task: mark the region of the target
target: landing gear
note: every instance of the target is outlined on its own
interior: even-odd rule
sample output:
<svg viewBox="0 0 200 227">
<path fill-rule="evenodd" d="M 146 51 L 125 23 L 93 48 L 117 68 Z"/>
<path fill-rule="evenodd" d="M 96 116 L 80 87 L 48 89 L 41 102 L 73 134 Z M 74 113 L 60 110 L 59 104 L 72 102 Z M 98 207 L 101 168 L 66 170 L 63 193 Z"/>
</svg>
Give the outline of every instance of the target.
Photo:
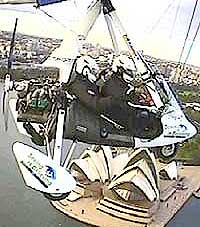
<svg viewBox="0 0 200 227">
<path fill-rule="evenodd" d="M 54 201 L 58 201 L 66 198 L 71 192 L 67 192 L 69 193 L 53 193 L 51 194 L 47 193 L 43 193 L 44 197 L 50 200 Z"/>
<path fill-rule="evenodd" d="M 108 136 L 108 132 L 106 128 L 105 127 L 101 129 L 100 130 L 100 135 L 102 138 L 106 138 Z"/>
<path fill-rule="evenodd" d="M 23 123 L 23 127 L 24 127 L 26 131 L 31 137 L 32 142 L 36 144 L 36 145 L 43 146 L 45 145 L 44 141 L 44 137 L 37 132 L 33 126 L 32 126 L 30 122 L 25 122 Z"/>
<path fill-rule="evenodd" d="M 175 156 L 177 152 L 178 146 L 178 144 L 171 144 L 169 145 L 165 145 L 167 146 L 160 147 L 158 157 L 159 155 L 159 158 L 165 159 L 163 160 L 169 159 Z"/>
</svg>

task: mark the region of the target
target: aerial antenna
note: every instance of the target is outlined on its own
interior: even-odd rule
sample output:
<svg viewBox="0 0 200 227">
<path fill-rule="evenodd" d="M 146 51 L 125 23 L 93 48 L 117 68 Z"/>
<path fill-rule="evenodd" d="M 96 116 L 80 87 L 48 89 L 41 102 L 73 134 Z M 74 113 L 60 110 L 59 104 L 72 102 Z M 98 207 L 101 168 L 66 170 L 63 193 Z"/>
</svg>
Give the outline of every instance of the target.
<svg viewBox="0 0 200 227">
<path fill-rule="evenodd" d="M 186 35 L 183 46 L 181 52 L 178 63 L 178 66 L 180 64 L 184 49 L 185 49 L 185 46 L 188 38 L 192 23 L 194 17 L 198 2 L 198 0 L 196 0 L 195 5 L 193 9 L 192 15 L 190 21 L 188 29 Z"/>
</svg>

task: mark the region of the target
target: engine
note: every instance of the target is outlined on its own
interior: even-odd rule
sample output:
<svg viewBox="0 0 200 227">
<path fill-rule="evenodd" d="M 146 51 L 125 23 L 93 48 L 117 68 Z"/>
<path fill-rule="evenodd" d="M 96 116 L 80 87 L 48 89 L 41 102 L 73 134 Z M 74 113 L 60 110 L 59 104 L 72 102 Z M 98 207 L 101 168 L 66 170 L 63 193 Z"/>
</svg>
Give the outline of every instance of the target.
<svg viewBox="0 0 200 227">
<path fill-rule="evenodd" d="M 37 80 L 26 80 L 19 82 L 15 82 L 15 89 L 17 92 L 17 97 L 16 110 L 18 114 L 17 117 L 17 121 L 22 122 L 27 122 L 43 124 L 47 122 L 51 115 L 55 114 L 56 110 L 59 105 L 63 105 L 65 98 L 65 93 L 63 88 L 61 84 L 55 81 L 48 79 L 44 81 L 39 79 Z"/>
</svg>

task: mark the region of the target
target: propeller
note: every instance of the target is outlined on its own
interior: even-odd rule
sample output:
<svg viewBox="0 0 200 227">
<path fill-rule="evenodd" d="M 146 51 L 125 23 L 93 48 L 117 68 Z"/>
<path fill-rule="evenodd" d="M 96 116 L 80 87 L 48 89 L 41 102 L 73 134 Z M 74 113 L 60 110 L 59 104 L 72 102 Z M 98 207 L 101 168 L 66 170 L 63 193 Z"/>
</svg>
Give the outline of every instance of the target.
<svg viewBox="0 0 200 227">
<path fill-rule="evenodd" d="M 5 77 L 4 87 L 3 96 L 3 101 L 2 99 L 3 105 L 3 109 L 2 107 L 3 113 L 5 126 L 5 130 L 7 131 L 8 125 L 8 113 L 9 91 L 12 90 L 13 86 L 14 83 L 13 83 L 11 75 L 11 71 L 13 58 L 13 54 L 15 41 L 16 30 L 18 21 L 18 18 L 16 18 L 16 19 L 13 32 L 11 41 L 9 54 L 8 58 L 7 73 Z"/>
</svg>

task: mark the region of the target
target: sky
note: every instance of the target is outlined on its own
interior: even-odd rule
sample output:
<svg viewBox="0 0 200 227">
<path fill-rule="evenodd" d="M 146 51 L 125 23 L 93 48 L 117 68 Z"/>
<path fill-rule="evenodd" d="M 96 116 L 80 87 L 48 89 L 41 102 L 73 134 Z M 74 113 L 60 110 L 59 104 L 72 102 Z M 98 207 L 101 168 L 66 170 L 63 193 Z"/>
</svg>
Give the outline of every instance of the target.
<svg viewBox="0 0 200 227">
<path fill-rule="evenodd" d="M 122 0 L 112 0 L 113 4 L 117 10 L 117 13 L 121 20 L 127 32 L 138 49 L 149 55 L 170 60 L 178 61 L 187 31 L 195 2 L 197 0 Z M 59 23 L 43 14 L 40 10 L 36 10 L 31 4 L 14 6 L 6 5 L 0 5 L 0 30 L 12 30 L 14 25 L 15 18 L 18 17 L 19 21 L 17 31 L 27 34 L 48 37 L 63 38 L 66 30 L 71 28 L 71 25 L 83 16 L 91 0 L 70 0 L 70 1 L 42 7 L 47 12 L 55 17 L 61 23 Z M 106 25 L 103 16 L 101 16 L 96 23 L 89 35 L 88 40 L 92 42 L 99 43 L 105 46 L 111 46 Z M 200 3 L 199 1 L 191 28 L 191 30 L 183 56 L 182 61 L 184 61 L 190 46 L 200 19 Z M 188 63 L 200 66 L 200 34 L 198 34 L 187 63 Z"/>
</svg>

